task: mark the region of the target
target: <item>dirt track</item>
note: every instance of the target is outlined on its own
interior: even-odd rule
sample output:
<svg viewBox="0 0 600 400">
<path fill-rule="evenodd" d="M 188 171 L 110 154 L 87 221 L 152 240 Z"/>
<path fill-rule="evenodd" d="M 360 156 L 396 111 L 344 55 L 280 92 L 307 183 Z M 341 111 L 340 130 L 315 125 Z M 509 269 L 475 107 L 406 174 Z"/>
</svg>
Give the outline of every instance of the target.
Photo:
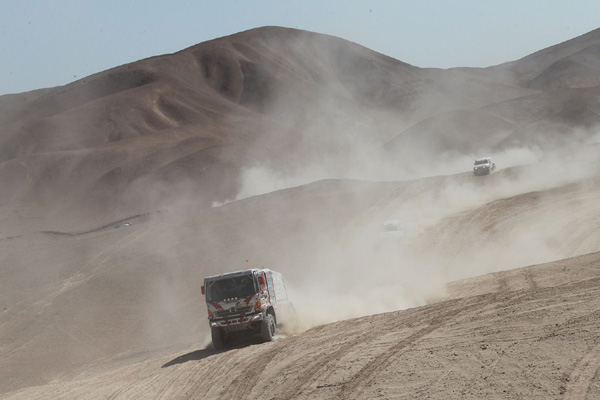
<svg viewBox="0 0 600 400">
<path fill-rule="evenodd" d="M 130 366 L 116 372 L 77 382 L 29 389 L 5 398 L 12 399 L 51 398 L 121 399 L 130 398 L 211 398 L 220 399 L 263 398 L 282 399 L 443 398 L 470 399 L 493 398 L 538 398 L 591 399 L 600 396 L 600 386 L 596 375 L 600 367 L 600 292 L 600 253 L 554 263 L 507 272 L 489 275 L 453 284 L 449 296 L 462 295 L 461 290 L 469 290 L 471 295 L 408 310 L 359 318 L 314 328 L 300 335 L 283 338 L 269 344 L 257 344 L 220 353 L 207 349 L 192 349 L 182 354 Z M 474 294 L 472 282 L 478 287 L 482 294 Z"/>
</svg>

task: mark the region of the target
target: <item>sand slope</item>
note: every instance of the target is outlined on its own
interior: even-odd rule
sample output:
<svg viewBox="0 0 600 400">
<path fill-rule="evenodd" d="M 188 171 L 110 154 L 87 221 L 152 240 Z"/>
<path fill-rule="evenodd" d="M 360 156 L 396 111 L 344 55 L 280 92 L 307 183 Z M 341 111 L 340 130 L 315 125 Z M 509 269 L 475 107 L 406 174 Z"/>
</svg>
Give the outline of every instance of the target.
<svg viewBox="0 0 600 400">
<path fill-rule="evenodd" d="M 594 340 L 594 329 L 576 326 L 565 330 L 564 322 L 593 312 L 597 272 L 597 254 L 583 255 L 598 250 L 598 181 L 587 178 L 525 193 L 514 177 L 529 169 L 500 171 L 489 177 L 460 175 L 403 182 L 376 183 L 332 180 L 258 196 L 206 210 L 189 209 L 182 215 L 167 211 L 78 232 L 34 231 L 0 240 L 8 268 L 3 269 L 2 349 L 3 390 L 95 376 L 142 360 L 154 360 L 130 366 L 115 375 L 100 375 L 95 380 L 40 388 L 39 397 L 53 389 L 69 398 L 127 396 L 172 397 L 238 398 L 244 392 L 252 399 L 272 390 L 276 398 L 324 396 L 321 398 L 373 396 L 372 390 L 434 393 L 453 393 L 506 390 L 512 393 L 539 393 L 527 385 L 538 381 L 547 394 L 559 390 L 550 366 L 557 362 L 562 370 L 570 371 L 584 354 L 583 344 Z M 204 348 L 208 335 L 203 299 L 198 289 L 203 275 L 265 264 L 284 273 L 297 304 L 299 319 L 291 337 L 217 354 Z M 455 374 L 447 374 L 434 384 L 428 381 L 461 357 L 464 364 L 457 371 L 473 381 L 488 365 L 509 375 L 465 388 Z M 410 210 L 406 240 L 389 242 L 378 233 L 380 222 L 404 208 Z M 515 382 L 529 357 L 540 358 L 541 368 Z M 573 342 L 570 356 L 545 354 L 567 338 Z M 576 255 L 581 257 L 523 270 L 505 271 L 521 266 Z M 410 310 L 323 325 L 329 322 L 406 308 Z M 452 284 L 446 292 L 446 281 L 489 273 L 494 274 Z M 472 197 L 484 187 L 493 199 Z M 432 361 L 424 355 L 440 351 Z M 552 337 L 538 346 L 538 337 Z M 478 360 L 477 371 L 467 365 Z M 22 396 L 36 397 L 35 390 Z"/>
<path fill-rule="evenodd" d="M 296 336 L 281 338 L 273 343 L 253 345 L 220 353 L 200 348 L 124 368 L 117 372 L 68 384 L 57 384 L 31 389 L 4 397 L 9 399 L 42 398 L 141 398 L 296 398 L 300 399 L 419 398 L 597 398 L 600 388 L 597 381 L 600 319 L 598 314 L 600 254 L 595 254 L 454 283 L 450 295 L 454 299 L 408 310 L 370 316 L 318 327 Z M 465 297 L 465 288 L 477 286 L 472 291 Z"/>
<path fill-rule="evenodd" d="M 596 127 L 600 116 L 595 75 L 600 68 L 596 54 L 599 30 L 510 63 L 484 69 L 433 70 L 415 67 L 333 37 L 268 26 L 200 44 L 175 54 L 151 58 L 97 74 L 62 87 L 0 97 L 0 179 L 4 189 L 0 196 L 0 398 L 204 398 L 227 399 L 252 398 L 598 398 L 598 276 L 600 244 L 600 160 Z M 248 342 L 221 354 L 210 349 L 204 301 L 199 289 L 204 275 L 262 266 L 283 272 L 299 318 L 271 344 Z M 495 154 L 498 172 L 475 178 L 470 171 L 473 155 Z M 401 220 L 406 230 L 400 239 L 381 235 L 382 222 L 389 219 Z"/>
</svg>

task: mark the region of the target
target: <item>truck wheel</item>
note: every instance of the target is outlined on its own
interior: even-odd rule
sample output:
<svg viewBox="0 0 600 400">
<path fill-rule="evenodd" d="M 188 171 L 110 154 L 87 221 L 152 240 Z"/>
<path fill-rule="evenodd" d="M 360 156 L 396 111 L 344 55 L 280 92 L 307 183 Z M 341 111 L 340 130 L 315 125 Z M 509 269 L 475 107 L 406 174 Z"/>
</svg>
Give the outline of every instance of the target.
<svg viewBox="0 0 600 400">
<path fill-rule="evenodd" d="M 276 334 L 276 326 L 274 318 L 272 314 L 267 314 L 261 325 L 261 335 L 264 341 L 267 342 L 271 342 Z"/>
<path fill-rule="evenodd" d="M 212 340 L 215 350 L 223 350 L 225 347 L 225 334 L 222 329 L 218 328 L 211 328 L 211 336 Z"/>
</svg>

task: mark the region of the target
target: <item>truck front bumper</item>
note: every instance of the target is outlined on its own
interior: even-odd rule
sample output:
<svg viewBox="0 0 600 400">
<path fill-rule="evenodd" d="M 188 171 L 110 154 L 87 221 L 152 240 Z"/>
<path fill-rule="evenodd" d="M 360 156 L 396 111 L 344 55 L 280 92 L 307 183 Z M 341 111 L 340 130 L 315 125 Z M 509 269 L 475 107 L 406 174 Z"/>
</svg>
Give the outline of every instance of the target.
<svg viewBox="0 0 600 400">
<path fill-rule="evenodd" d="M 260 313 L 243 314 L 220 317 L 209 319 L 209 323 L 211 328 L 228 328 L 234 330 L 240 330 L 250 328 L 249 325 L 255 322 L 263 320 L 264 316 L 262 312 L 258 312 Z"/>
</svg>

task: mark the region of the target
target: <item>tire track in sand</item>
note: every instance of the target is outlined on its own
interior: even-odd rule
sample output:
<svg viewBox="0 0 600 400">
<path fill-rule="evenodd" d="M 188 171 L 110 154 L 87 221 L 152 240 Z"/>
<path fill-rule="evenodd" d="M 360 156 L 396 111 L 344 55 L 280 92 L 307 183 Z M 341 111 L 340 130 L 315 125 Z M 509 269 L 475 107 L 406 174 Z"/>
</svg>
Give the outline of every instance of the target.
<svg viewBox="0 0 600 400">
<path fill-rule="evenodd" d="M 265 368 L 280 351 L 281 346 L 276 342 L 272 344 L 271 349 L 261 354 L 258 358 L 250 357 L 240 373 L 236 377 L 225 389 L 220 396 L 221 399 L 243 399 L 248 398 L 248 396 L 256 384 Z"/>
<path fill-rule="evenodd" d="M 585 400 L 590 391 L 590 387 L 595 377 L 600 369 L 600 345 L 597 345 L 582 358 L 578 362 L 569 376 L 568 382 L 564 396 L 564 400 Z"/>
<path fill-rule="evenodd" d="M 529 289 L 534 289 L 538 288 L 538 285 L 532 272 L 530 268 L 526 268 L 522 270 L 522 271 L 527 284 Z"/>
<path fill-rule="evenodd" d="M 323 374 L 323 370 L 350 352 L 352 348 L 359 346 L 363 346 L 365 342 L 369 342 L 374 341 L 385 335 L 388 332 L 382 332 L 376 335 L 372 332 L 368 332 L 363 334 L 358 335 L 353 339 L 339 346 L 336 350 L 328 352 L 324 352 L 314 358 L 312 362 L 306 364 L 302 371 L 296 375 L 293 383 L 288 384 L 289 389 L 281 395 L 285 399 L 289 399 L 294 398 L 300 395 L 306 387 L 313 384 L 315 376 L 319 376 L 325 378 L 332 373 L 327 374 Z"/>
<path fill-rule="evenodd" d="M 497 280 L 498 287 L 496 291 L 500 293 L 511 291 L 507 280 L 507 273 L 503 271 L 495 273 L 494 273 L 493 274 L 493 275 Z"/>
<path fill-rule="evenodd" d="M 340 344 L 334 351 L 320 351 L 318 355 L 314 355 L 313 360 L 302 367 L 302 369 L 289 378 L 294 380 L 286 383 L 284 392 L 279 394 L 274 398 L 281 399 L 290 399 L 299 396 L 305 387 L 313 383 L 315 376 L 322 374 L 323 369 L 325 368 L 333 361 L 339 360 L 342 356 L 349 353 L 353 347 L 364 345 L 365 341 L 373 341 L 388 333 L 386 332 L 374 335 L 372 331 L 357 336 L 346 343 Z M 220 398 L 225 399 L 241 399 L 248 398 L 254 388 L 258 383 L 263 372 L 267 366 L 280 352 L 286 344 L 283 342 L 275 343 L 273 348 L 269 351 L 263 354 L 257 359 L 252 359 L 237 376 L 221 395 Z"/>
<path fill-rule="evenodd" d="M 472 304 L 465 304 L 465 299 L 460 299 L 456 300 L 452 308 L 448 309 L 449 303 L 444 303 L 432 309 L 427 315 L 434 314 L 428 325 L 396 343 L 387 350 L 365 365 L 359 372 L 349 379 L 342 386 L 336 397 L 339 399 L 364 398 L 361 395 L 361 388 L 365 386 L 372 377 L 380 371 L 384 370 L 392 361 L 396 357 L 408 347 L 416 342 L 420 339 L 432 333 L 443 326 L 457 315 L 465 311 L 484 306 L 488 303 L 488 296 L 479 296 L 468 301 Z"/>
</svg>

